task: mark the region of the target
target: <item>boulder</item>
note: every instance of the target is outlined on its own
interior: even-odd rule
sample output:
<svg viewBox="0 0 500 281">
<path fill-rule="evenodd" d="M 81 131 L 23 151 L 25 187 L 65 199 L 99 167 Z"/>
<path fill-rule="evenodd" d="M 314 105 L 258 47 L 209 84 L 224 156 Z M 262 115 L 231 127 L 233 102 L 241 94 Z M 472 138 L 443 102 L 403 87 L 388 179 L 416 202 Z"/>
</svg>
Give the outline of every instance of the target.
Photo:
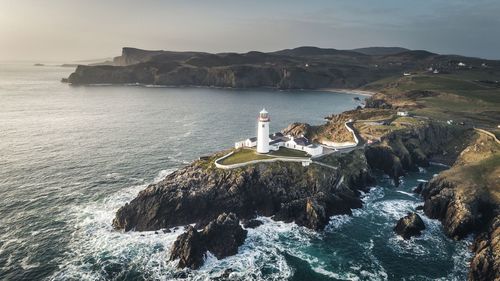
<svg viewBox="0 0 500 281">
<path fill-rule="evenodd" d="M 171 260 L 179 259 L 178 267 L 183 268 L 188 267 L 194 269 L 198 268 L 203 264 L 206 251 L 206 247 L 203 241 L 202 235 L 195 230 L 191 225 L 187 231 L 179 236 L 174 243 L 171 254 L 170 259 Z"/>
<path fill-rule="evenodd" d="M 255 219 L 250 219 L 252 220 L 244 220 L 242 221 L 244 228 L 256 228 L 263 224 L 263 222 L 259 220 Z"/>
<path fill-rule="evenodd" d="M 247 235 L 247 231 L 242 228 L 236 215 L 232 213 L 228 214 L 224 213 L 220 215 L 199 232 L 191 226 L 188 227 L 187 231 L 179 236 L 174 243 L 169 260 L 174 260 L 179 259 L 178 267 L 183 268 L 188 267 L 192 269 L 196 269 L 202 266 L 208 250 L 216 257 L 220 259 L 236 254 L 240 245 L 242 245 Z"/>
<path fill-rule="evenodd" d="M 413 236 L 417 236 L 421 234 L 421 231 L 425 229 L 425 225 L 423 221 L 419 215 L 415 213 L 409 213 L 408 215 L 400 219 L 394 229 L 394 231 L 405 239 L 408 239 Z"/>
</svg>

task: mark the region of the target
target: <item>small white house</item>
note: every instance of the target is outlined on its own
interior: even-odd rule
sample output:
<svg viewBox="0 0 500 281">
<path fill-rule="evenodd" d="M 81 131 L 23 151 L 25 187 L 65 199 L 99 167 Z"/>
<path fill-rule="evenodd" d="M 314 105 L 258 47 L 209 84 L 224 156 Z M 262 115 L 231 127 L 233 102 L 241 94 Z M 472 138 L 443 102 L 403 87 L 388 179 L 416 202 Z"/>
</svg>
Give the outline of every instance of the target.
<svg viewBox="0 0 500 281">
<path fill-rule="evenodd" d="M 411 73 L 409 72 L 405 72 L 404 71 L 403 76 L 411 76 Z"/>
<path fill-rule="evenodd" d="M 460 63 L 459 61 L 458 66 L 463 67 L 467 66 L 466 65 L 465 63 L 461 62 Z"/>
<path fill-rule="evenodd" d="M 319 145 L 310 143 L 305 137 L 293 138 L 295 137 L 290 137 L 290 140 L 284 143 L 284 146 L 287 148 L 304 151 L 305 152 L 312 156 L 316 156 L 322 154 L 323 152 L 323 147 Z"/>
<path fill-rule="evenodd" d="M 404 117 L 409 116 L 409 112 L 407 111 L 398 111 L 397 114 L 397 116 L 400 116 Z"/>
<path fill-rule="evenodd" d="M 439 70 L 438 69 L 434 69 L 433 74 L 439 74 Z"/>
<path fill-rule="evenodd" d="M 257 145 L 257 137 L 254 137 L 241 141 L 235 143 L 235 148 L 248 147 L 253 147 Z"/>
</svg>

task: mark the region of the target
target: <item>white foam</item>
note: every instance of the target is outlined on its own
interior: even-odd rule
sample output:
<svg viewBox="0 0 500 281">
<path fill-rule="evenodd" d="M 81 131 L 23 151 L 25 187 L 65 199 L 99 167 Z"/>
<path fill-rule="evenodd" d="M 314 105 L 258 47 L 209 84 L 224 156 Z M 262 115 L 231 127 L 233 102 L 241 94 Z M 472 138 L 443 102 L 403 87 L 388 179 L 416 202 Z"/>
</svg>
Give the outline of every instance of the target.
<svg viewBox="0 0 500 281">
<path fill-rule="evenodd" d="M 25 270 L 32 269 L 30 268 L 35 268 L 40 266 L 40 263 L 30 263 L 29 260 L 29 256 L 25 256 L 21 261 L 20 266 Z"/>
<path fill-rule="evenodd" d="M 326 226 L 325 231 L 330 231 L 342 228 L 342 227 L 352 221 L 352 216 L 348 215 L 337 215 L 331 217 L 328 225 Z"/>
<path fill-rule="evenodd" d="M 396 192 L 407 195 L 411 197 L 415 197 L 415 194 L 413 193 L 400 190 L 397 190 Z"/>
<path fill-rule="evenodd" d="M 168 258 L 168 249 L 179 234 L 183 232 L 182 227 L 169 233 L 151 231 L 147 232 L 129 232 L 125 233 L 112 229 L 111 222 L 117 209 L 135 197 L 139 191 L 143 189 L 148 185 L 138 185 L 123 189 L 102 201 L 82 206 L 75 206 L 72 211 L 74 218 L 72 222 L 76 230 L 73 235 L 69 246 L 70 250 L 65 254 L 69 257 L 60 266 L 60 270 L 49 279 L 56 280 L 74 279 L 85 280 L 97 280 L 105 278 L 96 273 L 105 272 L 104 268 L 110 264 L 121 264 L 125 262 L 145 268 L 145 274 L 161 279 L 167 267 L 169 272 L 173 271 L 174 266 L 167 262 Z M 104 269 L 95 271 L 89 264 L 81 263 L 86 260 L 94 260 L 99 265 Z M 161 170 L 155 178 L 155 182 L 163 178 L 173 170 Z"/>
</svg>

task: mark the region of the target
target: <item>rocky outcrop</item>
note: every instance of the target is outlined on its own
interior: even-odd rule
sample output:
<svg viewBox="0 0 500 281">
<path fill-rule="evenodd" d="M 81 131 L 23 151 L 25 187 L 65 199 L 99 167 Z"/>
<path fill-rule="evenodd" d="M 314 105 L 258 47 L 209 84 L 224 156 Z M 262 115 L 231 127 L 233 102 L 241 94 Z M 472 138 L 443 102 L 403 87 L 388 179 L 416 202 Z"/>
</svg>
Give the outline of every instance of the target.
<svg viewBox="0 0 500 281">
<path fill-rule="evenodd" d="M 188 267 L 192 269 L 199 268 L 203 263 L 207 250 L 219 259 L 236 254 L 240 245 L 242 245 L 247 235 L 247 231 L 239 225 L 239 221 L 235 214 L 231 213 L 229 214 L 223 213 L 205 227 L 199 232 L 190 225 L 186 232 L 180 235 L 174 243 L 171 251 L 170 260 L 175 260 L 179 259 L 178 267 L 183 268 Z"/>
<path fill-rule="evenodd" d="M 330 216 L 337 214 L 350 214 L 352 208 L 360 208 L 362 203 L 359 190 L 367 190 L 367 186 L 374 183 L 362 151 L 353 151 L 338 158 L 356 158 L 358 162 L 344 161 L 337 170 L 313 164 L 305 168 L 299 163 L 283 162 L 263 163 L 230 170 L 222 170 L 214 167 L 213 158 L 200 160 L 167 176 L 164 180 L 145 189 L 132 201 L 119 209 L 112 225 L 117 229 L 145 231 L 143 230 L 154 230 L 195 223 L 201 227 L 221 214 L 231 212 L 244 219 L 250 219 L 256 215 L 273 216 L 277 220 L 292 222 L 315 229 L 322 229 L 327 223 Z"/>
<path fill-rule="evenodd" d="M 476 239 L 472 248 L 475 254 L 471 262 L 471 269 L 469 273 L 469 280 L 497 280 L 499 273 L 500 263 L 499 246 L 499 225 L 500 207 L 499 189 L 500 183 L 499 178 L 491 175 L 497 175 L 500 171 L 499 161 L 500 157 L 500 145 L 491 136 L 478 132 L 468 144 L 451 168 L 441 173 L 424 186 L 421 193 L 425 201 L 424 208 L 425 214 L 431 218 L 439 219 L 442 223 L 445 232 L 450 238 L 461 239 L 470 234 L 476 234 Z"/>
<path fill-rule="evenodd" d="M 415 213 L 409 213 L 408 215 L 402 218 L 398 221 L 396 226 L 394 227 L 394 231 L 405 239 L 409 239 L 413 236 L 417 236 L 421 235 L 421 231 L 425 229 L 425 225 L 423 221 L 419 215 Z"/>
<path fill-rule="evenodd" d="M 250 229 L 256 228 L 263 224 L 264 223 L 260 220 L 255 219 L 251 219 L 249 220 L 244 220 L 242 221 L 244 228 L 252 228 Z"/>
<path fill-rule="evenodd" d="M 449 164 L 453 163 L 465 146 L 472 133 L 471 131 L 460 127 L 453 127 L 431 122 L 421 126 L 397 130 L 382 137 L 380 144 L 368 147 L 365 152 L 367 160 L 370 166 L 375 169 L 380 169 L 390 176 L 398 185 L 400 176 L 404 175 L 405 171 L 417 171 L 419 167 L 428 167 L 430 161 L 435 160 L 439 162 Z"/>
<path fill-rule="evenodd" d="M 290 135 L 296 137 L 300 137 L 304 136 L 308 138 L 313 134 L 314 128 L 308 124 L 306 123 L 297 123 L 297 122 L 291 124 L 281 131 L 284 135 Z"/>
<path fill-rule="evenodd" d="M 493 219 L 489 228 L 478 236 L 475 241 L 472 248 L 474 255 L 470 265 L 470 269 L 468 279 L 477 281 L 500 280 L 500 214 Z"/>
</svg>

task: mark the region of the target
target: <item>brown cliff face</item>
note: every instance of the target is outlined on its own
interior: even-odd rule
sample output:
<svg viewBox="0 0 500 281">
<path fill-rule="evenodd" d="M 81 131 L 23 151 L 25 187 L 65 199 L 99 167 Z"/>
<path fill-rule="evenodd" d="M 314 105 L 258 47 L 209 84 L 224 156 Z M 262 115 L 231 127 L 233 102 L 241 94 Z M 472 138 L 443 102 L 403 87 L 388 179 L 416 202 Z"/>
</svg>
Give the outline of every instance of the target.
<svg viewBox="0 0 500 281">
<path fill-rule="evenodd" d="M 497 280 L 499 273 L 500 255 L 498 254 L 499 244 L 498 238 L 499 228 L 498 218 L 500 214 L 500 179 L 496 176 L 500 171 L 500 145 L 491 137 L 481 133 L 477 133 L 460 155 L 452 168 L 441 173 L 427 184 L 422 191 L 422 195 L 425 201 L 424 211 L 428 217 L 439 219 L 442 223 L 446 234 L 455 239 L 461 239 L 470 234 L 477 234 L 473 249 L 475 255 L 471 262 L 471 270 L 469 274 L 469 280 Z"/>
</svg>

